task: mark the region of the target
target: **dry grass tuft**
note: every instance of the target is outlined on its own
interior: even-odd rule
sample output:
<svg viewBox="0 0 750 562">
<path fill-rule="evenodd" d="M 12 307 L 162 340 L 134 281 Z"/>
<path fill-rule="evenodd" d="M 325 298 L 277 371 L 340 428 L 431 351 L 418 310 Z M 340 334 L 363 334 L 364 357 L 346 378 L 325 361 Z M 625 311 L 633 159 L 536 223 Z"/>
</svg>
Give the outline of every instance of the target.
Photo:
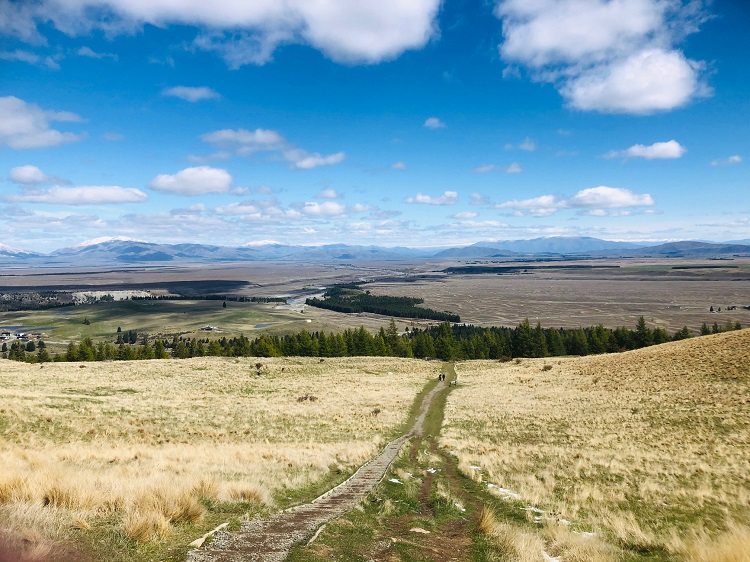
<svg viewBox="0 0 750 562">
<path fill-rule="evenodd" d="M 750 556 L 750 527 L 733 524 L 728 531 L 714 538 L 709 537 L 706 533 L 701 533 L 693 538 L 681 552 L 687 562 L 746 562 Z"/>
<path fill-rule="evenodd" d="M 487 535 L 491 535 L 497 523 L 494 513 L 486 507 L 483 507 L 480 513 L 478 522 L 477 526 L 479 531 L 483 534 Z"/>
<path fill-rule="evenodd" d="M 543 562 L 543 551 L 544 545 L 540 537 L 536 533 L 524 530 L 507 523 L 496 523 L 493 527 L 490 537 L 493 545 L 497 550 L 503 562 Z"/>
<path fill-rule="evenodd" d="M 127 514 L 123 521 L 123 533 L 132 540 L 143 543 L 155 540 L 163 539 L 171 535 L 172 531 L 169 519 L 162 514 L 154 511 L 142 512 L 138 511 L 134 511 Z"/>
<path fill-rule="evenodd" d="M 248 485 L 244 485 L 240 483 L 235 483 L 229 487 L 228 492 L 229 497 L 233 500 L 254 503 L 261 505 L 269 505 L 271 501 L 269 493 L 265 490 L 256 486 Z"/>
<path fill-rule="evenodd" d="M 215 500 L 219 498 L 220 488 L 214 478 L 202 478 L 192 487 L 192 494 L 203 500 Z"/>
<path fill-rule="evenodd" d="M 620 558 L 620 551 L 597 536 L 587 535 L 572 532 L 568 526 L 557 524 L 551 524 L 545 528 L 545 536 L 547 544 L 547 551 L 552 555 L 560 558 L 566 562 L 617 562 Z"/>
<path fill-rule="evenodd" d="M 134 512 L 142 514 L 153 513 L 161 515 L 170 523 L 195 523 L 200 521 L 206 511 L 196 498 L 187 491 L 178 492 L 159 489 L 151 489 L 142 494 L 133 504 Z"/>
</svg>

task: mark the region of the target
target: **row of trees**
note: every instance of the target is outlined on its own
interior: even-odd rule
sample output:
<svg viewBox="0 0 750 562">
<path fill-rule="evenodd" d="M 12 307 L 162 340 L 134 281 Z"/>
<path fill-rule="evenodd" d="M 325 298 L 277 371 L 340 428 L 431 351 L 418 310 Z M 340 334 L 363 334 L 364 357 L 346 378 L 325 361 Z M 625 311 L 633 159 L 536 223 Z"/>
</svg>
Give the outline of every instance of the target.
<svg viewBox="0 0 750 562">
<path fill-rule="evenodd" d="M 417 306 L 425 301 L 421 298 L 371 295 L 369 291 L 363 291 L 355 284 L 334 286 L 324 293 L 324 299 L 310 298 L 305 301 L 308 305 L 344 313 L 357 313 L 366 312 L 388 316 L 430 319 L 439 321 L 460 322 L 460 317 L 455 314 Z"/>
<path fill-rule="evenodd" d="M 544 328 L 538 323 L 534 327 L 526 319 L 515 328 L 501 327 L 480 327 L 469 325 L 452 325 L 447 322 L 425 329 L 413 329 L 401 335 L 394 321 L 374 334 L 364 328 L 348 329 L 340 333 L 302 332 L 280 336 L 263 335 L 252 340 L 244 336 L 216 340 L 174 337 L 170 340 L 158 338 L 151 340 L 145 336 L 135 343 L 129 343 L 130 337 L 121 338 L 115 343 L 101 341 L 96 343 L 89 338 L 68 345 L 66 352 L 51 356 L 40 341 L 38 354 L 20 342 L 13 343 L 9 349 L 3 344 L 3 355 L 11 359 L 30 362 L 59 361 L 94 361 L 181 358 L 208 356 L 251 357 L 307 356 L 316 357 L 381 356 L 436 358 L 444 360 L 467 359 L 492 359 L 507 360 L 518 357 L 537 357 L 598 354 L 624 351 L 691 337 L 687 326 L 670 336 L 663 328 L 650 329 L 642 316 L 633 330 L 624 327 L 609 329 L 600 325 L 579 329 Z M 741 329 L 741 324 L 728 322 L 726 327 L 702 325 L 701 334 Z"/>
</svg>

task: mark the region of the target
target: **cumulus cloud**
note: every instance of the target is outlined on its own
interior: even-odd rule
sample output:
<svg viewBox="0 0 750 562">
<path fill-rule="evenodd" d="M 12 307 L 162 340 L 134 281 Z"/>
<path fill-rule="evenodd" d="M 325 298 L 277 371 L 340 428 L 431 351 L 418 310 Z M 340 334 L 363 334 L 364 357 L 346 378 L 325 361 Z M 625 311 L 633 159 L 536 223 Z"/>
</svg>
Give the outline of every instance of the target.
<svg viewBox="0 0 750 562">
<path fill-rule="evenodd" d="M 582 190 L 568 198 L 562 198 L 552 195 L 545 195 L 533 198 L 521 200 L 512 200 L 494 205 L 495 209 L 511 209 L 520 215 L 527 213 L 539 217 L 549 216 L 561 209 L 570 208 L 592 209 L 585 213 L 594 216 L 612 216 L 611 212 L 605 211 L 605 209 L 620 209 L 624 208 L 653 206 L 655 203 L 650 194 L 636 194 L 627 189 L 600 186 Z"/>
<path fill-rule="evenodd" d="M 193 103 L 204 100 L 220 98 L 220 94 L 214 90 L 208 87 L 198 87 L 176 86 L 162 90 L 162 95 L 167 96 L 176 97 Z"/>
<path fill-rule="evenodd" d="M 423 126 L 427 128 L 434 129 L 445 128 L 446 124 L 437 117 L 430 117 L 424 121 Z"/>
<path fill-rule="evenodd" d="M 585 189 L 580 191 L 574 196 L 568 200 L 568 204 L 573 207 L 619 208 L 626 207 L 654 206 L 654 199 L 648 194 L 636 194 L 627 189 L 602 186 L 597 187 Z"/>
<path fill-rule="evenodd" d="M 12 168 L 9 172 L 9 179 L 15 183 L 22 184 L 36 184 L 49 183 L 56 180 L 53 177 L 49 176 L 36 166 L 30 165 L 25 165 Z"/>
<path fill-rule="evenodd" d="M 391 165 L 391 168 L 395 170 L 403 170 L 407 169 L 407 166 L 405 162 L 401 161 L 397 161 Z"/>
<path fill-rule="evenodd" d="M 357 2 L 346 0 L 301 0 L 244 2 L 235 0 L 217 0 L 211 3 L 189 2 L 176 3 L 172 0 L 153 0 L 145 3 L 128 0 L 82 0 L 75 2 L 60 2 L 56 0 L 40 0 L 33 3 L 4 3 L 0 18 L 7 21 L 6 32 L 28 42 L 45 42 L 37 26 L 49 22 L 58 30 L 69 35 L 83 35 L 95 30 L 102 30 L 110 35 L 136 32 L 146 24 L 162 27 L 174 24 L 194 27 L 199 30 L 194 45 L 200 49 L 217 52 L 232 69 L 247 64 L 262 64 L 270 60 L 277 46 L 287 43 L 303 43 L 318 49 L 333 60 L 349 63 L 374 63 L 394 58 L 406 50 L 422 48 L 436 33 L 435 20 L 441 0 L 361 0 Z"/>
<path fill-rule="evenodd" d="M 324 199 L 340 199 L 344 196 L 334 189 L 328 188 L 320 191 L 316 196 L 317 198 Z"/>
<path fill-rule="evenodd" d="M 542 217 L 551 215 L 561 208 L 565 206 L 564 201 L 560 201 L 554 195 L 545 195 L 539 197 L 521 200 L 511 200 L 495 205 L 496 209 L 512 209 L 519 212 L 528 212 L 534 216 Z"/>
<path fill-rule="evenodd" d="M 149 185 L 153 190 L 189 196 L 211 193 L 221 193 L 230 191 L 233 178 L 226 170 L 207 166 L 200 166 L 185 169 L 173 175 L 161 174 L 154 178 Z"/>
<path fill-rule="evenodd" d="M 122 141 L 125 137 L 121 133 L 113 132 L 105 132 L 105 133 L 101 135 L 101 138 L 108 141 L 113 142 Z"/>
<path fill-rule="evenodd" d="M 45 110 L 35 104 L 31 104 L 13 96 L 0 97 L 0 145 L 5 145 L 14 149 L 26 149 L 48 147 L 81 140 L 82 135 L 55 130 L 50 127 L 50 122 L 77 122 L 82 120 L 78 115 L 68 112 L 61 112 Z"/>
<path fill-rule="evenodd" d="M 509 174 L 515 174 L 523 172 L 523 168 L 519 163 L 513 162 L 505 169 L 505 172 Z"/>
<path fill-rule="evenodd" d="M 311 202 L 307 202 L 300 208 L 300 212 L 306 216 L 319 217 L 331 217 L 343 215 L 345 212 L 345 206 L 340 203 L 332 201 L 328 201 L 323 203 Z"/>
<path fill-rule="evenodd" d="M 665 51 L 661 49 L 649 49 L 634 54 L 626 59 L 617 61 L 605 66 L 599 66 L 570 80 L 561 87 L 561 92 L 575 108 L 583 110 L 595 110 L 614 113 L 646 114 L 658 111 L 666 111 L 686 105 L 692 98 L 699 95 L 698 64 L 688 60 L 680 51 Z"/>
<path fill-rule="evenodd" d="M 345 152 L 340 152 L 325 156 L 318 153 L 309 153 L 300 149 L 284 151 L 284 158 L 291 163 L 292 168 L 297 169 L 310 169 L 322 166 L 338 164 L 344 160 L 345 156 Z"/>
<path fill-rule="evenodd" d="M 617 113 L 646 114 L 684 106 L 697 96 L 708 94 L 708 90 L 701 80 L 702 63 L 688 59 L 675 46 L 686 35 L 696 31 L 705 17 L 694 2 L 666 2 L 659 0 L 540 0 L 533 2 L 522 0 L 499 0 L 494 13 L 502 20 L 504 42 L 500 46 L 501 57 L 511 65 L 524 65 L 536 79 L 553 83 L 571 106 L 581 110 Z"/>
<path fill-rule="evenodd" d="M 711 161 L 711 165 L 715 167 L 720 166 L 731 165 L 738 164 L 742 162 L 742 157 L 739 155 L 732 155 L 725 159 L 719 159 Z"/>
<path fill-rule="evenodd" d="M 434 197 L 429 195 L 422 194 L 421 192 L 415 196 L 406 198 L 406 203 L 417 204 L 442 205 L 451 205 L 456 203 L 458 199 L 458 193 L 454 191 L 445 191 L 442 195 Z"/>
<path fill-rule="evenodd" d="M 133 203 L 142 202 L 147 199 L 147 195 L 138 189 L 115 186 L 93 186 L 65 187 L 55 186 L 45 190 L 28 190 L 22 195 L 10 196 L 11 200 L 19 202 L 38 203 L 57 205 L 87 205 Z"/>
<path fill-rule="evenodd" d="M 674 140 L 663 142 L 657 142 L 651 145 L 636 144 L 625 150 L 613 150 L 605 154 L 605 158 L 642 158 L 650 160 L 653 159 L 676 159 L 682 157 L 687 151 L 680 143 Z"/>
</svg>

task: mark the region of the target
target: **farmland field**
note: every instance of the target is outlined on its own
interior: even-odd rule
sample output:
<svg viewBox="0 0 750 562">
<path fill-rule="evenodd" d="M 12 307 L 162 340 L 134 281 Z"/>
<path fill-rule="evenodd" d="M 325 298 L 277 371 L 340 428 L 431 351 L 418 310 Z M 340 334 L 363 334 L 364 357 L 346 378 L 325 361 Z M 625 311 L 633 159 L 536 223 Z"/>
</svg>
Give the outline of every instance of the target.
<svg viewBox="0 0 750 562">
<path fill-rule="evenodd" d="M 496 325 L 515 326 L 527 318 L 544 326 L 574 328 L 602 324 L 606 327 L 633 326 L 642 315 L 650 326 L 665 328 L 670 334 L 686 325 L 695 333 L 703 322 L 724 324 L 729 319 L 745 326 L 750 325 L 750 309 L 740 308 L 750 305 L 750 268 L 747 264 L 726 269 L 673 269 L 677 264 L 657 263 L 634 265 L 627 264 L 617 269 L 566 270 L 552 267 L 527 274 L 506 275 L 488 274 L 475 275 L 455 274 L 407 283 L 399 282 L 375 282 L 367 286 L 373 293 L 397 296 L 418 296 L 424 298 L 424 306 L 440 310 L 448 310 L 460 315 L 462 322 L 485 326 Z M 723 309 L 721 313 L 710 313 L 710 306 Z M 726 311 L 728 306 L 738 306 L 736 310 Z"/>
<path fill-rule="evenodd" d="M 301 304 L 305 297 L 335 283 L 368 280 L 366 288 L 374 294 L 423 298 L 425 307 L 459 314 L 462 322 L 485 326 L 494 325 L 517 326 L 525 317 L 546 327 L 582 327 L 602 323 L 605 327 L 634 326 L 639 316 L 644 316 L 649 326 L 665 328 L 670 334 L 686 325 L 695 334 L 703 323 L 724 325 L 728 320 L 750 326 L 750 287 L 750 263 L 740 258 L 729 263 L 681 260 L 606 261 L 597 263 L 611 268 L 567 269 L 551 265 L 514 275 L 441 273 L 445 268 L 463 264 L 452 262 L 398 262 L 378 264 L 324 266 L 280 264 L 222 265 L 210 270 L 195 268 L 143 268 L 95 272 L 49 271 L 43 274 L 19 271 L 0 276 L 0 290 L 151 290 L 158 294 L 168 293 L 190 295 L 223 294 L 238 297 L 296 297 Z M 213 301 L 192 303 L 122 304 L 108 308 L 101 303 L 88 310 L 84 306 L 58 313 L 71 315 L 69 321 L 51 312 L 46 316 L 39 313 L 0 312 L 0 325 L 55 326 L 54 339 L 107 335 L 118 326 L 154 333 L 186 333 L 192 336 L 206 324 L 219 326 L 227 337 L 258 332 L 287 333 L 303 329 L 328 331 L 363 325 L 373 331 L 386 324 L 389 319 L 368 313 L 350 315 L 306 307 L 273 304 L 229 303 L 230 309 L 222 313 Z M 99 324 L 83 327 L 81 323 L 89 315 Z M 420 325 L 433 323 L 420 319 Z"/>
<path fill-rule="evenodd" d="M 142 560 L 151 555 L 175 560 L 184 557 L 187 543 L 218 522 L 250 517 L 305 497 L 305 490 L 322 491 L 319 487 L 340 480 L 370 457 L 405 424 L 416 395 L 441 367 L 439 363 L 391 359 L 347 360 L 264 360 L 258 376 L 255 361 L 213 358 L 176 361 L 149 361 L 97 364 L 48 364 L 41 367 L 3 361 L 0 379 L 0 528 L 15 537 L 28 538 L 39 551 L 68 540 L 94 551 L 95 559 Z"/>
</svg>

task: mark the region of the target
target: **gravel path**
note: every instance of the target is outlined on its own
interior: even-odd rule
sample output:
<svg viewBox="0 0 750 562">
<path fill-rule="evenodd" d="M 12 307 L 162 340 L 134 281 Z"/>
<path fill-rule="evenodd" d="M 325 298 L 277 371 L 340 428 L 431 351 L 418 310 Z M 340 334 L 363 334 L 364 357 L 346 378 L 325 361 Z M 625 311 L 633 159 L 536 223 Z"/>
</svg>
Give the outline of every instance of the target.
<svg viewBox="0 0 750 562">
<path fill-rule="evenodd" d="M 380 482 L 406 440 L 415 435 L 421 434 L 424 421 L 434 396 L 444 385 L 438 385 L 424 397 L 418 416 L 409 433 L 390 442 L 380 454 L 362 467 L 346 481 L 309 503 L 286 510 L 266 520 L 258 520 L 244 523 L 239 531 L 233 533 L 217 532 L 208 548 L 189 551 L 187 562 L 282 562 L 287 556 L 292 546 L 312 536 L 321 525 L 339 517 L 360 503 L 371 489 Z"/>
</svg>

